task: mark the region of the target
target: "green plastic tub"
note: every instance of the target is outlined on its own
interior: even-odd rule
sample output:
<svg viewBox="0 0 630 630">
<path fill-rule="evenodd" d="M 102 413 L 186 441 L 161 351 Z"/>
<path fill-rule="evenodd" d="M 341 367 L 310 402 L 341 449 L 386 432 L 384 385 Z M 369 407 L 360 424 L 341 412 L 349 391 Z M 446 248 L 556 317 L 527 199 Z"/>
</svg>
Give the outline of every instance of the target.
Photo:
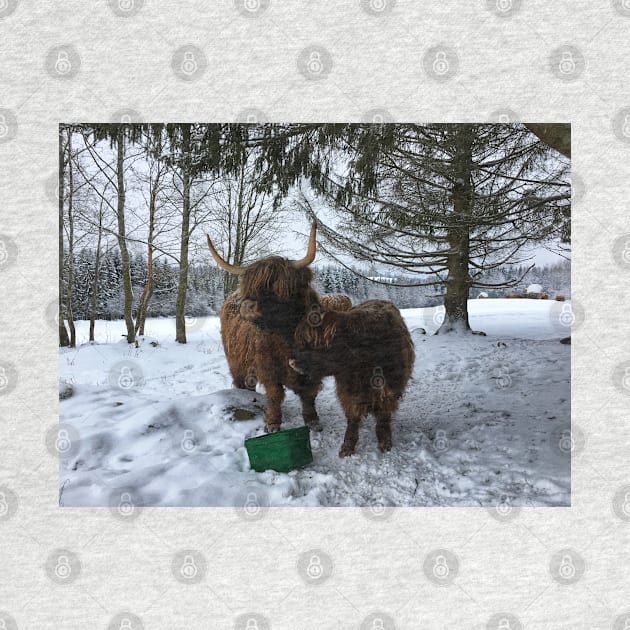
<svg viewBox="0 0 630 630">
<path fill-rule="evenodd" d="M 245 447 L 247 451 L 250 463 L 252 469 L 258 472 L 269 470 L 280 472 L 288 472 L 310 464 L 313 460 L 310 442 L 310 428 L 305 426 L 268 434 L 245 440 Z"/>
</svg>

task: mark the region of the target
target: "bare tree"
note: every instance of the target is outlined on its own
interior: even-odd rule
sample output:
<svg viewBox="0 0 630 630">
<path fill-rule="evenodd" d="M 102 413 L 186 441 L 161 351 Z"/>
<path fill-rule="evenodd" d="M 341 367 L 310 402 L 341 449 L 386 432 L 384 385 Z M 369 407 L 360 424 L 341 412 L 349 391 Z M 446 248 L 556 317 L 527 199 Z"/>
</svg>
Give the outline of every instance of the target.
<svg viewBox="0 0 630 630">
<path fill-rule="evenodd" d="M 72 301 L 74 274 L 74 211 L 73 207 L 74 191 L 72 140 L 72 131 L 69 130 L 66 146 L 67 154 L 68 186 L 67 205 L 68 227 L 67 279 L 66 296 L 66 314 L 70 335 L 69 347 L 76 347 L 76 331 L 73 316 Z"/>
<path fill-rule="evenodd" d="M 153 294 L 154 284 L 154 271 L 153 267 L 154 247 L 154 241 L 156 229 L 156 207 L 163 180 L 167 167 L 162 163 L 156 160 L 150 164 L 148 180 L 149 189 L 148 206 L 149 213 L 148 224 L 147 249 L 147 279 L 143 290 L 139 299 L 136 320 L 136 333 L 140 335 L 144 335 L 146 317 L 149 303 Z"/>
<path fill-rule="evenodd" d="M 241 266 L 249 259 L 259 258 L 275 235 L 274 229 L 278 226 L 284 214 L 283 208 L 274 208 L 273 199 L 269 193 L 258 188 L 254 160 L 242 161 L 238 172 L 231 176 L 226 175 L 219 180 L 213 190 L 212 209 L 209 220 L 214 243 L 221 244 L 223 258 L 232 265 Z M 237 288 L 238 276 L 225 272 L 224 277 L 224 296 L 226 297 Z"/>
<path fill-rule="evenodd" d="M 101 247 L 103 232 L 103 212 L 104 200 L 101 198 L 99 206 L 98 216 L 97 239 L 95 251 L 95 257 L 92 283 L 90 299 L 90 308 L 89 341 L 94 341 L 95 325 L 99 289 L 100 267 Z"/>
<path fill-rule="evenodd" d="M 64 287 L 63 288 L 64 266 L 64 237 L 65 223 L 64 219 L 65 213 L 65 177 L 66 155 L 66 143 L 64 139 L 64 128 L 61 124 L 59 127 L 59 162 L 58 185 L 59 221 L 59 294 L 58 317 L 59 343 L 60 347 L 66 347 L 70 345 L 70 339 L 65 325 L 63 313 Z"/>
</svg>

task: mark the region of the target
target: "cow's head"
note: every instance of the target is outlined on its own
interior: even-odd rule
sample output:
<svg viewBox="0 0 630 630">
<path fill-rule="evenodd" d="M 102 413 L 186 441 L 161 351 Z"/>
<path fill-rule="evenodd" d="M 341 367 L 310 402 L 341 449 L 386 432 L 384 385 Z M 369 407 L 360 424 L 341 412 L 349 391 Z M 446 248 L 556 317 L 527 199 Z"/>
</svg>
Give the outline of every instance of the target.
<svg viewBox="0 0 630 630">
<path fill-rule="evenodd" d="M 213 257 L 219 266 L 226 271 L 240 276 L 239 289 L 241 301 L 240 313 L 242 317 L 263 329 L 282 334 L 291 339 L 298 322 L 308 313 L 313 305 L 318 303 L 318 296 L 311 287 L 312 274 L 309 265 L 314 261 L 316 250 L 316 224 L 312 225 L 306 256 L 300 260 L 293 261 L 279 256 L 273 256 L 256 261 L 246 266 L 236 266 L 226 262 L 219 255 L 208 236 L 208 246 Z"/>
</svg>

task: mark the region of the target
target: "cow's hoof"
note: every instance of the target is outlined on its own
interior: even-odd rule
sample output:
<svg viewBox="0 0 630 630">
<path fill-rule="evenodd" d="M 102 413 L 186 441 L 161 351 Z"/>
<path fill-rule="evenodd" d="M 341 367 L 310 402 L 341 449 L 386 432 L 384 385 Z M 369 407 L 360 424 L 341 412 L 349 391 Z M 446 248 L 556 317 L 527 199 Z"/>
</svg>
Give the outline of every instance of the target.
<svg viewBox="0 0 630 630">
<path fill-rule="evenodd" d="M 391 440 L 383 440 L 378 442 L 378 447 L 380 451 L 380 452 L 384 453 L 390 451 L 392 447 L 392 443 Z"/>
<path fill-rule="evenodd" d="M 268 425 L 265 425 L 264 430 L 265 433 L 272 433 L 279 432 L 280 430 L 280 424 L 272 424 Z"/>
<path fill-rule="evenodd" d="M 339 452 L 339 457 L 348 457 L 353 455 L 354 453 L 354 448 L 346 446 L 342 446 L 342 447 Z"/>
</svg>

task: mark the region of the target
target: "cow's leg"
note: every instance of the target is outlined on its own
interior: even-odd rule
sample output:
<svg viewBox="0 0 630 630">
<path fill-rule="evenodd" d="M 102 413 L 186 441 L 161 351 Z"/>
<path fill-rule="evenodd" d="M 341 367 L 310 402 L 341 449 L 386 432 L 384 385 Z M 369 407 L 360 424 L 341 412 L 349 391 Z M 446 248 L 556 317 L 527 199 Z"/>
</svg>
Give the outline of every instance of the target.
<svg viewBox="0 0 630 630">
<path fill-rule="evenodd" d="M 267 406 L 264 419 L 265 427 L 264 429 L 266 433 L 276 432 L 280 430 L 281 422 L 281 407 L 284 397 L 284 389 L 281 383 L 263 383 L 267 401 Z"/>
<path fill-rule="evenodd" d="M 318 432 L 322 430 L 318 415 L 315 406 L 315 400 L 321 384 L 317 383 L 300 388 L 298 392 L 297 392 L 300 398 L 302 407 L 302 413 L 305 425 L 310 427 L 311 430 Z"/>
<path fill-rule="evenodd" d="M 339 453 L 339 457 L 346 457 L 354 454 L 358 438 L 359 425 L 361 420 L 360 416 L 347 417 L 347 426 L 342 446 Z"/>
<path fill-rule="evenodd" d="M 378 447 L 381 452 L 386 452 L 392 449 L 391 421 L 391 414 L 380 414 L 376 416 L 376 434 Z"/>
</svg>

